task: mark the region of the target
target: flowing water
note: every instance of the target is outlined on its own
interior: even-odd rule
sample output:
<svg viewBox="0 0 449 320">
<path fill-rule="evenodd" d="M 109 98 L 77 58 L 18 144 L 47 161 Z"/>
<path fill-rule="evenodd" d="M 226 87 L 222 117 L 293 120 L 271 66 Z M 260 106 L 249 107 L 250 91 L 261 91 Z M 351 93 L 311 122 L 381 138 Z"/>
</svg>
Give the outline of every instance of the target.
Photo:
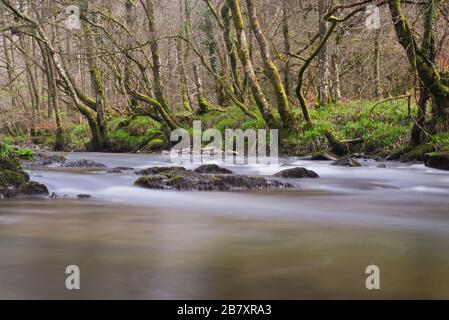
<svg viewBox="0 0 449 320">
<path fill-rule="evenodd" d="M 45 184 L 58 195 L 58 199 L 13 200 L 0 202 L 0 299 L 58 298 L 165 299 L 236 299 L 373 298 L 449 298 L 449 173 L 427 168 L 421 165 L 387 164 L 388 168 L 377 168 L 378 163 L 365 161 L 362 168 L 347 168 L 331 166 L 329 162 L 313 162 L 292 158 L 284 158 L 280 170 L 294 166 L 304 166 L 317 172 L 322 178 L 315 180 L 295 180 L 296 190 L 220 193 L 182 192 L 143 190 L 132 186 L 137 177 L 132 171 L 114 175 L 101 170 L 53 169 L 30 171 L 32 179 Z M 169 156 L 93 154 L 68 154 L 68 159 L 88 159 L 104 163 L 109 167 L 124 166 L 138 168 L 169 165 Z M 381 269 L 381 290 L 368 291 L 365 286 L 365 268 L 375 264 Z M 78 265 L 81 271 L 81 291 L 68 291 L 65 287 L 67 265 Z M 233 172 L 256 175 L 273 169 L 257 166 L 232 166 Z M 90 194 L 92 199 L 76 199 L 77 194 Z"/>
</svg>

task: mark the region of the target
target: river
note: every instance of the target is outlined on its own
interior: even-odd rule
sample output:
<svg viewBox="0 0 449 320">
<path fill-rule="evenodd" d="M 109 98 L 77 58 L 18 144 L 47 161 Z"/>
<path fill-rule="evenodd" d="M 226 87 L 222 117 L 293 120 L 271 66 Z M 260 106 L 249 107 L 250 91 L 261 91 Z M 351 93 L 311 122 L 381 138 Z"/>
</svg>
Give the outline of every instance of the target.
<svg viewBox="0 0 449 320">
<path fill-rule="evenodd" d="M 379 168 L 376 162 L 364 161 L 362 168 L 334 167 L 328 162 L 315 162 L 293 158 L 282 158 L 283 169 L 295 166 L 304 166 L 319 173 L 321 180 L 295 180 L 296 189 L 290 190 L 222 193 L 183 192 L 144 190 L 132 186 L 137 177 L 132 171 L 114 174 L 101 170 L 62 169 L 52 168 L 29 171 L 32 179 L 45 184 L 60 197 L 56 199 L 9 200 L 0 202 L 0 299 L 280 299 L 311 299 L 449 298 L 449 173 L 412 164 L 387 163 L 387 168 Z M 98 161 L 112 168 L 122 166 L 141 168 L 169 165 L 169 156 L 115 154 L 75 153 L 66 155 L 70 160 L 83 159 Z M 81 291 L 68 291 L 65 287 L 67 265 L 78 265 L 81 271 Z M 365 286 L 365 268 L 374 264 L 381 269 L 381 289 L 369 291 Z M 235 173 L 260 175 L 260 166 L 230 166 Z M 76 199 L 77 194 L 90 194 L 92 199 Z"/>
</svg>

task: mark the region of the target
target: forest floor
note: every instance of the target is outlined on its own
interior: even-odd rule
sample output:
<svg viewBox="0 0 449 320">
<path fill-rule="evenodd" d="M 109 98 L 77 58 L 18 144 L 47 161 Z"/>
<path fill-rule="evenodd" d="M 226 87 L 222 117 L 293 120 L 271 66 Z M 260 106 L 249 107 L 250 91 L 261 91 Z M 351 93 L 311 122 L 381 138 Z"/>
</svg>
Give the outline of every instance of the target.
<svg viewBox="0 0 449 320">
<path fill-rule="evenodd" d="M 309 129 L 305 124 L 282 139 L 282 154 L 294 156 L 302 156 L 328 150 L 329 144 L 323 133 L 330 130 L 339 140 L 355 140 L 359 141 L 355 147 L 355 151 L 369 155 L 385 158 L 402 150 L 408 145 L 413 120 L 410 115 L 407 103 L 400 101 L 394 101 L 381 103 L 368 101 L 356 101 L 348 103 L 334 104 L 310 111 L 315 126 Z M 170 149 L 170 145 L 161 132 L 159 124 L 146 117 L 137 116 L 112 119 L 108 124 L 112 152 L 133 152 L 154 153 Z M 203 129 L 214 128 L 224 133 L 225 129 L 264 129 L 265 125 L 263 119 L 249 119 L 236 107 L 230 107 L 224 111 L 212 111 L 205 115 L 190 117 L 189 121 L 180 121 L 186 123 L 182 126 L 192 133 L 191 122 L 192 118 L 202 122 Z M 55 141 L 55 129 L 48 128 L 41 130 L 31 138 L 29 134 L 7 135 L 0 136 L 1 141 L 11 145 L 29 146 L 33 145 L 51 149 Z M 89 142 L 89 128 L 84 124 L 66 124 L 64 133 L 66 146 L 65 151 L 87 151 Z M 435 151 L 449 151 L 449 133 L 432 136 L 425 148 L 424 153 Z M 407 161 L 422 160 L 421 155 L 403 158 Z M 179 119 L 189 119 L 188 115 L 181 115 Z"/>
</svg>

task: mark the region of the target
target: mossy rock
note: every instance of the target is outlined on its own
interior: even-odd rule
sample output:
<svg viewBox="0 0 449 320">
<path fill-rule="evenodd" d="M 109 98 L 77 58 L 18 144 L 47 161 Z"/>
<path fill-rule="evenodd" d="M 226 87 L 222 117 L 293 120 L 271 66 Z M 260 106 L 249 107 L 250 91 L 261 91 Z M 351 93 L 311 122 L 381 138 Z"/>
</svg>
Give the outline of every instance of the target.
<svg viewBox="0 0 449 320">
<path fill-rule="evenodd" d="M 425 160 L 425 155 L 428 153 L 434 152 L 436 148 L 432 145 L 426 144 L 424 144 L 413 148 L 407 149 L 406 148 L 407 151 L 401 156 L 400 157 L 400 161 L 405 162 L 413 162 L 417 161 L 421 162 Z"/>
<path fill-rule="evenodd" d="M 332 165 L 336 166 L 349 167 L 362 167 L 362 165 L 357 161 L 351 157 L 349 156 L 345 156 L 338 160 L 333 163 Z"/>
<path fill-rule="evenodd" d="M 19 170 L 21 170 L 21 166 L 19 162 L 15 159 L 7 158 L 0 158 L 0 169 L 16 171 Z"/>
<path fill-rule="evenodd" d="M 186 170 L 182 171 L 178 170 L 173 172 L 163 172 L 159 174 L 139 178 L 135 183 L 136 186 L 148 189 L 163 190 L 188 191 L 227 191 L 250 190 L 261 190 L 277 188 L 289 188 L 294 187 L 288 183 L 284 183 L 277 181 L 270 181 L 260 177 L 253 177 L 238 175 L 218 175 L 202 174 Z"/>
<path fill-rule="evenodd" d="M 151 167 L 153 168 L 149 168 L 139 171 L 136 172 L 137 175 L 146 175 L 144 176 L 157 175 L 163 173 L 176 173 L 186 171 L 186 169 L 182 167 Z"/>
<path fill-rule="evenodd" d="M 36 182 L 32 181 L 21 186 L 18 190 L 18 194 L 21 196 L 44 196 L 49 194 L 48 188 L 46 186 Z"/>
<path fill-rule="evenodd" d="M 429 153 L 425 155 L 425 165 L 428 167 L 444 170 L 449 170 L 449 152 L 432 152 L 434 153 Z"/>
<path fill-rule="evenodd" d="M 233 172 L 232 171 L 225 168 L 219 167 L 218 165 L 212 164 L 210 165 L 203 165 L 194 170 L 194 172 L 204 174 L 233 174 Z"/>
<path fill-rule="evenodd" d="M 147 152 L 155 152 L 164 150 L 167 146 L 167 144 L 164 139 L 156 138 L 157 139 L 153 139 L 140 151 Z"/>
<path fill-rule="evenodd" d="M 29 177 L 25 172 L 21 171 L 16 171 L 0 169 L 0 187 L 19 187 L 25 184 L 29 181 Z"/>
<path fill-rule="evenodd" d="M 299 167 L 295 168 L 284 170 L 276 174 L 275 176 L 278 177 L 286 178 L 291 179 L 310 178 L 314 179 L 319 178 L 319 175 L 315 172 L 302 167 Z"/>
</svg>

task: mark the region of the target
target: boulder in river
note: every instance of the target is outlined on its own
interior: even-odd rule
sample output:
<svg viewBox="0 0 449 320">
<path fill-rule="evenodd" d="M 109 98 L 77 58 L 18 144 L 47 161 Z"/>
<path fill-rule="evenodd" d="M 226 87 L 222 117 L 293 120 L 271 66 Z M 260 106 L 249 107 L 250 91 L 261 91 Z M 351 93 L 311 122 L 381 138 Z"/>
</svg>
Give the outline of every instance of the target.
<svg viewBox="0 0 449 320">
<path fill-rule="evenodd" d="M 346 156 L 334 162 L 332 165 L 336 166 L 353 167 L 361 167 L 362 165 L 357 161 L 351 157 L 350 156 Z"/>
<path fill-rule="evenodd" d="M 428 167 L 444 170 L 449 170 L 449 152 L 436 152 L 432 153 L 429 153 L 425 155 L 425 165 Z"/>
<path fill-rule="evenodd" d="M 78 197 L 76 198 L 81 199 L 89 199 L 93 196 L 86 194 L 80 194 L 76 196 Z"/>
<path fill-rule="evenodd" d="M 185 170 L 163 172 L 150 176 L 145 176 L 138 179 L 135 183 L 136 186 L 149 189 L 187 191 L 230 191 L 253 190 L 261 190 L 277 188 L 290 188 L 294 186 L 278 181 L 270 181 L 261 177 L 253 177 L 238 175 L 221 175 L 201 174 L 196 172 Z"/>
<path fill-rule="evenodd" d="M 151 167 L 153 168 L 149 168 L 139 171 L 136 172 L 137 175 L 143 175 L 147 176 L 161 174 L 159 173 L 172 172 L 183 172 L 187 170 L 183 167 Z"/>
<path fill-rule="evenodd" d="M 304 178 L 319 178 L 319 176 L 316 172 L 300 167 L 284 170 L 280 172 L 275 175 L 276 177 L 289 178 L 295 179 Z"/>
<path fill-rule="evenodd" d="M 107 171 L 107 173 L 122 173 L 124 171 L 130 171 L 134 170 L 134 168 L 128 167 L 117 167 Z"/>
<path fill-rule="evenodd" d="M 30 181 L 30 176 L 21 169 L 20 165 L 17 164 L 15 160 L 0 160 L 0 199 L 8 198 L 34 196 L 47 196 L 49 193 L 47 187 L 39 183 Z"/>
<path fill-rule="evenodd" d="M 211 165 L 203 165 L 194 170 L 194 172 L 204 174 L 233 174 L 233 172 L 225 168 L 219 167 L 220 166 L 213 164 L 209 164 Z"/>
<path fill-rule="evenodd" d="M 89 160 L 81 159 L 83 160 L 80 160 L 68 161 L 62 164 L 61 167 L 66 168 L 106 168 L 106 165 L 105 165 L 101 163 Z"/>
</svg>

